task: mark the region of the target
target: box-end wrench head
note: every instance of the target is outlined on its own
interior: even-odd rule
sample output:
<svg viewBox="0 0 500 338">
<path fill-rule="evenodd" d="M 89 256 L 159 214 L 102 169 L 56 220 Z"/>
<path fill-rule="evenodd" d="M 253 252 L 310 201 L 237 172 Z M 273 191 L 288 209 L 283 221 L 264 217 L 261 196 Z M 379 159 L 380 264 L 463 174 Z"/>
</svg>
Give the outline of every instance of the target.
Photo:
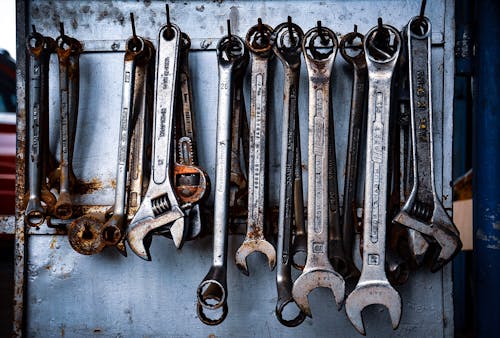
<svg viewBox="0 0 500 338">
<path fill-rule="evenodd" d="M 268 64 L 273 55 L 271 38 L 273 31 L 271 27 L 262 23 L 259 18 L 259 24 L 251 27 L 246 36 L 246 44 L 252 55 L 251 68 L 251 109 L 250 134 L 249 183 L 248 208 L 247 231 L 245 239 L 237 251 L 235 257 L 236 265 L 245 275 L 249 275 L 246 257 L 254 252 L 260 252 L 267 257 L 269 267 L 272 271 L 276 264 L 276 251 L 272 244 L 267 241 L 264 236 L 265 212 L 265 181 L 266 161 L 265 157 L 266 145 L 268 102 Z"/>
<path fill-rule="evenodd" d="M 388 309 L 393 329 L 397 328 L 400 322 L 402 307 L 401 298 L 399 294 L 391 285 L 387 279 L 385 268 L 387 192 L 388 157 L 391 86 L 395 68 L 401 47 L 401 38 L 397 29 L 391 26 L 385 25 L 381 24 L 373 28 L 367 33 L 363 44 L 368 68 L 369 85 L 367 142 L 367 149 L 365 173 L 366 177 L 365 188 L 363 230 L 363 264 L 360 278 L 354 290 L 348 296 L 345 304 L 347 316 L 353 325 L 361 334 L 365 334 L 362 312 L 365 307 L 374 304 L 381 304 Z M 385 45 L 374 43 L 379 36 L 387 37 Z"/>
<path fill-rule="evenodd" d="M 307 230 L 308 248 L 306 264 L 302 273 L 294 283 L 292 290 L 293 298 L 301 310 L 308 316 L 312 316 L 307 296 L 313 289 L 321 287 L 331 289 L 338 307 L 340 309 L 345 294 L 345 284 L 343 279 L 333 268 L 328 258 L 329 200 L 328 192 L 329 182 L 328 171 L 329 141 L 330 95 L 331 76 L 338 45 L 337 37 L 330 29 L 322 27 L 318 21 L 318 26 L 313 28 L 306 33 L 302 42 L 302 49 L 308 72 L 309 82 L 309 119 L 308 164 L 310 172 L 308 179 L 308 215 Z"/>
</svg>

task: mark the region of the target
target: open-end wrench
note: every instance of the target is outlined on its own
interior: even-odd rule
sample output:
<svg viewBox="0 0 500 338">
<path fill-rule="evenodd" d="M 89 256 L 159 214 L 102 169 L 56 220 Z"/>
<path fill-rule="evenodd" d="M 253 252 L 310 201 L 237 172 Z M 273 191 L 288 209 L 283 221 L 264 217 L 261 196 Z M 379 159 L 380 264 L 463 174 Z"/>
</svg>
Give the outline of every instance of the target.
<svg viewBox="0 0 500 338">
<path fill-rule="evenodd" d="M 102 233 L 103 239 L 108 246 L 114 246 L 123 238 L 126 222 L 126 190 L 129 159 L 132 120 L 134 110 L 133 106 L 134 100 L 135 80 L 137 64 L 141 63 L 144 64 L 148 63 L 152 52 L 141 37 L 135 35 L 135 30 L 133 16 L 131 13 L 131 18 L 134 35 L 127 40 L 126 45 L 126 50 L 124 58 L 122 98 L 122 104 L 120 114 L 120 129 L 118 145 L 118 155 L 116 176 L 115 199 L 112 217 L 105 223 L 102 229 Z"/>
<path fill-rule="evenodd" d="M 293 298 L 301 310 L 308 316 L 312 316 L 307 296 L 314 289 L 319 287 L 330 288 L 335 296 L 335 300 L 339 309 L 344 299 L 345 285 L 343 278 L 333 268 L 328 258 L 329 244 L 328 232 L 329 224 L 329 201 L 328 190 L 329 182 L 328 171 L 329 167 L 330 103 L 330 88 L 332 71 L 338 46 L 337 36 L 330 29 L 322 27 L 318 21 L 318 26 L 311 29 L 305 34 L 302 44 L 302 48 L 308 72 L 309 84 L 309 118 L 308 161 L 309 174 L 308 179 L 308 213 L 307 232 L 308 248 L 306 264 L 302 273 L 294 283 L 292 291 Z M 320 46 L 327 51 L 319 51 Z"/>
<path fill-rule="evenodd" d="M 72 168 L 72 163 L 76 126 L 78 108 L 79 84 L 79 56 L 82 50 L 82 46 L 79 41 L 64 34 L 64 29 L 61 22 L 61 35 L 56 39 L 59 62 L 60 110 L 60 162 L 57 173 L 60 185 L 59 191 L 59 195 L 54 212 L 55 216 L 61 219 L 67 219 L 71 218 L 72 214 L 71 186 L 76 184 Z"/>
<path fill-rule="evenodd" d="M 230 180 L 231 128 L 231 118 L 233 99 L 234 74 L 240 67 L 245 66 L 248 58 L 248 52 L 242 39 L 232 34 L 228 29 L 228 35 L 222 37 L 217 46 L 217 54 L 219 78 L 217 124 L 216 168 L 214 208 L 214 225 L 213 258 L 212 266 L 198 287 L 197 292 L 198 303 L 197 310 L 200 320 L 207 325 L 216 325 L 223 321 L 227 314 L 227 253 L 229 190 Z M 222 316 L 216 319 L 210 319 L 203 313 L 204 309 L 213 310 L 222 308 Z M 228 28 L 230 28 L 230 24 L 228 20 Z"/>
<path fill-rule="evenodd" d="M 460 250 L 462 246 L 458 231 L 443 206 L 436 191 L 434 174 L 433 137 L 431 79 L 431 23 L 428 18 L 419 16 L 411 19 L 406 28 L 406 35 L 408 39 L 408 50 L 411 128 L 413 169 L 413 188 L 408 199 L 399 214 L 394 218 L 394 222 L 408 227 L 428 236 L 437 242 L 440 248 L 437 255 L 431 264 L 431 271 L 435 272 L 454 257 Z"/>
<path fill-rule="evenodd" d="M 379 25 L 371 29 L 365 36 L 364 49 L 368 70 L 369 87 L 368 96 L 367 135 L 367 147 L 365 174 L 365 191 L 364 204 L 362 270 L 360 278 L 354 290 L 347 298 L 345 306 L 347 315 L 352 324 L 362 334 L 366 334 L 361 313 L 366 306 L 373 304 L 382 304 L 388 308 L 392 323 L 392 327 L 396 329 L 400 321 L 402 305 L 400 295 L 391 285 L 387 279 L 385 270 L 387 186 L 389 140 L 389 128 L 391 101 L 391 84 L 401 45 L 401 39 L 398 31 L 391 26 L 382 24 L 379 18 Z M 382 36 L 386 41 L 380 42 Z"/>
<path fill-rule="evenodd" d="M 172 223 L 170 227 L 170 233 L 176 247 L 180 248 L 186 235 L 186 228 L 184 222 L 184 214 L 179 205 L 170 180 L 170 169 L 174 107 L 175 96 L 177 85 L 177 73 L 181 33 L 178 27 L 171 23 L 167 15 L 167 24 L 159 30 L 156 68 L 155 95 L 152 160 L 151 161 L 151 176 L 148 188 L 137 213 L 129 226 L 127 240 L 132 250 L 143 259 L 150 260 L 149 247 L 146 247 L 144 240 L 149 241 L 147 237 L 151 236 L 153 231 Z"/>
<path fill-rule="evenodd" d="M 25 212 L 25 222 L 31 226 L 39 226 L 44 222 L 46 215 L 52 213 L 52 209 L 56 202 L 55 196 L 51 193 L 47 187 L 45 174 L 43 169 L 45 165 L 45 154 L 50 150 L 44 146 L 48 145 L 48 130 L 44 130 L 44 125 L 48 124 L 48 74 L 50 53 L 55 50 L 55 41 L 49 37 L 45 37 L 36 31 L 33 25 L 33 32 L 28 35 L 26 45 L 30 58 L 30 79 L 29 96 L 30 100 L 29 111 L 29 174 L 28 178 L 29 182 L 29 192 L 27 193 L 28 199 Z"/>
<path fill-rule="evenodd" d="M 343 275 L 345 279 L 358 279 L 360 272 L 353 262 L 353 246 L 355 230 L 356 226 L 354 222 L 356 209 L 356 197 L 358 172 L 361 148 L 361 136 L 364 114 L 364 108 L 366 89 L 367 74 L 366 61 L 362 45 L 364 36 L 357 31 L 357 27 L 355 24 L 353 32 L 347 34 L 341 39 L 339 49 L 341 54 L 347 63 L 353 67 L 353 81 L 351 107 L 349 121 L 349 128 L 347 149 L 345 171 L 345 178 L 343 200 L 342 231 L 343 244 L 345 256 L 346 270 L 346 274 Z"/>
<path fill-rule="evenodd" d="M 244 274 L 248 275 L 247 256 L 257 251 L 267 256 L 270 270 L 274 269 L 276 262 L 276 250 L 264 237 L 265 211 L 265 194 L 266 184 L 265 180 L 266 164 L 268 97 L 268 73 L 269 62 L 273 55 L 271 38 L 273 31 L 271 27 L 262 23 L 259 17 L 258 24 L 250 28 L 246 37 L 246 44 L 252 55 L 251 68 L 251 93 L 249 167 L 249 183 L 247 231 L 244 241 L 237 251 L 235 257 L 236 265 Z"/>
<path fill-rule="evenodd" d="M 181 44 L 179 74 L 179 96 L 178 109 L 180 116 L 179 120 L 176 124 L 177 128 L 177 152 L 175 158 L 173 169 L 173 176 L 174 188 L 186 214 L 186 220 L 189 226 L 188 239 L 194 239 L 201 233 L 201 223 L 199 202 L 210 194 L 210 186 L 208 175 L 202 168 L 198 166 L 198 160 L 195 133 L 193 106 L 189 67 L 188 60 L 191 42 L 189 37 L 186 33 L 181 33 Z"/>
<path fill-rule="evenodd" d="M 298 92 L 301 62 L 300 58 L 302 38 L 304 34 L 299 26 L 292 23 L 290 16 L 288 21 L 279 25 L 275 28 L 273 50 L 284 67 L 284 82 L 282 130 L 279 208 L 278 216 L 277 271 L 276 280 L 278 297 L 275 312 L 278 319 L 284 326 L 293 327 L 300 325 L 305 319 L 305 314 L 301 311 L 292 319 L 284 319 L 284 308 L 289 304 L 293 304 L 291 267 L 292 259 L 291 253 L 292 235 L 292 227 L 294 219 L 295 181 L 297 132 L 299 133 L 297 120 L 298 116 Z"/>
</svg>

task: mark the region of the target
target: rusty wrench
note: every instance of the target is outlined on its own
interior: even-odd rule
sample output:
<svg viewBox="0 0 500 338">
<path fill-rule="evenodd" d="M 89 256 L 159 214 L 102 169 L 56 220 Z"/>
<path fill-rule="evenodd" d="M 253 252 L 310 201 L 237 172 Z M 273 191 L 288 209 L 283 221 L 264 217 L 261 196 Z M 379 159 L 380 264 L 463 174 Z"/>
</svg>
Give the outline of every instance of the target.
<svg viewBox="0 0 500 338">
<path fill-rule="evenodd" d="M 434 172 L 432 108 L 431 79 L 431 21 L 425 17 L 413 17 L 406 27 L 406 35 L 408 39 L 408 53 L 410 93 L 412 153 L 413 165 L 413 187 L 409 197 L 399 214 L 395 217 L 393 221 L 413 229 L 434 239 L 440 248 L 437 258 L 432 262 L 431 271 L 435 272 L 453 258 L 460 250 L 462 246 L 458 231 L 443 206 L 437 194 L 435 185 Z"/>
<path fill-rule="evenodd" d="M 385 269 L 387 185 L 391 88 L 394 71 L 398 58 L 401 45 L 401 39 L 399 33 L 394 27 L 382 24 L 379 18 L 379 26 L 374 27 L 365 35 L 364 50 L 368 69 L 369 89 L 368 95 L 367 138 L 367 148 L 365 174 L 366 179 L 365 184 L 363 231 L 363 264 L 360 278 L 353 292 L 346 299 L 346 312 L 349 319 L 354 326 L 361 334 L 366 334 L 361 313 L 366 306 L 373 304 L 382 304 L 388 308 L 392 323 L 392 327 L 396 329 L 399 324 L 401 313 L 401 299 L 399 294 L 390 284 L 387 279 Z M 392 35 L 395 45 L 389 52 L 379 49 L 374 42 L 377 36 Z"/>
<path fill-rule="evenodd" d="M 217 127 L 216 168 L 214 210 L 214 224 L 213 259 L 212 266 L 203 280 L 198 287 L 197 292 L 198 303 L 197 310 L 200 319 L 207 325 L 216 325 L 223 321 L 227 314 L 227 259 L 228 215 L 231 141 L 231 117 L 233 100 L 234 72 L 241 71 L 239 67 L 246 66 L 246 59 L 248 59 L 248 52 L 242 39 L 229 33 L 219 41 L 217 48 L 217 54 L 219 74 L 219 82 Z M 223 310 L 222 316 L 214 320 L 205 316 L 203 309 L 213 310 L 219 308 Z"/>
<path fill-rule="evenodd" d="M 329 180 L 328 173 L 329 161 L 330 87 L 332 70 L 338 46 L 338 42 L 335 33 L 327 28 L 321 27 L 318 21 L 318 26 L 311 29 L 305 34 L 302 44 L 302 48 L 308 72 L 309 82 L 309 126 L 308 159 L 309 174 L 308 181 L 308 213 L 307 232 L 308 248 L 306 264 L 302 273 L 294 283 L 292 291 L 293 298 L 301 310 L 308 316 L 312 316 L 307 296 L 314 289 L 320 287 L 331 288 L 339 309 L 344 299 L 345 285 L 344 280 L 333 268 L 328 258 L 329 199 L 328 192 Z M 319 52 L 317 45 L 318 41 L 321 47 L 327 48 L 327 52 Z"/>
<path fill-rule="evenodd" d="M 273 31 L 271 27 L 262 23 L 259 17 L 259 23 L 249 29 L 246 38 L 246 44 L 252 55 L 251 68 L 251 93 L 249 167 L 249 183 L 247 233 L 244 241 L 237 251 L 235 257 L 236 265 L 244 274 L 248 275 L 247 256 L 256 251 L 266 255 L 270 270 L 274 269 L 276 262 L 276 250 L 264 237 L 265 211 L 265 197 L 266 145 L 268 102 L 268 73 L 269 62 L 273 55 L 271 38 Z"/>
<path fill-rule="evenodd" d="M 170 169 L 172 138 L 172 127 L 175 97 L 181 32 L 177 26 L 169 22 L 159 31 L 156 64 L 155 101 L 154 111 L 153 144 L 151 171 L 151 176 L 148 188 L 140 206 L 129 227 L 127 238 L 130 247 L 138 256 L 146 260 L 150 260 L 149 248 L 145 246 L 144 240 L 151 236 L 152 232 L 171 223 L 170 230 L 175 246 L 180 248 L 186 235 L 186 228 L 184 222 L 184 214 L 179 205 L 170 180 Z"/>
</svg>

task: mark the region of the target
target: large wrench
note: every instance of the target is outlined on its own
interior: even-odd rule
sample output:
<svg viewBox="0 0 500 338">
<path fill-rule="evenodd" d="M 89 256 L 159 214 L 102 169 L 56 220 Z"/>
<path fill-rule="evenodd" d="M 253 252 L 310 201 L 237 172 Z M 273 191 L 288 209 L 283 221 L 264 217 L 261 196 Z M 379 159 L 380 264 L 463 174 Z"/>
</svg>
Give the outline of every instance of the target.
<svg viewBox="0 0 500 338">
<path fill-rule="evenodd" d="M 244 241 L 237 251 L 235 257 L 236 265 L 244 274 L 248 275 L 247 256 L 256 251 L 266 255 L 270 270 L 274 269 L 276 262 L 276 250 L 264 237 L 265 211 L 265 197 L 266 145 L 268 102 L 268 68 L 269 62 L 273 55 L 271 36 L 273 32 L 271 27 L 262 23 L 259 17 L 259 23 L 249 29 L 246 38 L 246 44 L 252 55 L 251 68 L 251 93 L 249 167 L 249 183 L 247 233 Z"/>
<path fill-rule="evenodd" d="M 57 53 L 59 60 L 60 109 L 60 163 L 57 172 L 60 185 L 59 195 L 54 212 L 57 217 L 61 219 L 69 219 L 72 215 L 72 204 L 70 188 L 75 182 L 72 166 L 73 153 L 77 119 L 78 107 L 79 85 L 79 55 L 82 50 L 82 46 L 79 41 L 64 34 L 63 26 L 61 22 L 61 35 L 56 39 L 57 47 Z"/>
<path fill-rule="evenodd" d="M 281 157 L 279 211 L 278 215 L 277 272 L 276 279 L 278 298 L 275 312 L 278 319 L 284 326 L 293 327 L 300 325 L 306 317 L 301 310 L 295 318 L 288 320 L 283 317 L 284 308 L 289 304 L 293 304 L 291 270 L 292 256 L 291 248 L 292 240 L 292 228 L 294 217 L 293 209 L 295 197 L 295 181 L 296 157 L 298 125 L 298 92 L 301 60 L 300 59 L 301 45 L 304 34 L 298 25 L 291 23 L 291 17 L 288 22 L 280 24 L 275 28 L 273 49 L 283 66 L 285 75 L 284 82 Z M 299 221 L 295 217 L 295 222 Z"/>
<path fill-rule="evenodd" d="M 248 58 L 248 52 L 242 39 L 229 33 L 221 39 L 217 46 L 217 52 L 219 79 L 217 127 L 216 168 L 214 210 L 214 222 L 213 259 L 212 266 L 203 280 L 198 287 L 197 292 L 198 303 L 197 310 L 199 318 L 207 325 L 216 325 L 223 321 L 227 315 L 227 257 L 228 217 L 230 174 L 231 132 L 231 118 L 233 99 L 234 74 L 240 67 L 245 66 Z M 219 308 L 223 311 L 221 317 L 214 319 L 209 318 L 204 314 L 203 309 L 214 310 Z"/>
<path fill-rule="evenodd" d="M 294 283 L 292 291 L 293 298 L 301 310 L 308 316 L 312 316 L 307 296 L 314 289 L 320 287 L 331 288 L 339 309 L 344 299 L 345 285 L 344 280 L 333 268 L 328 258 L 329 244 L 328 230 L 329 226 L 329 179 L 328 175 L 329 163 L 329 146 L 330 92 L 331 76 L 338 45 L 337 37 L 330 29 L 321 27 L 318 21 L 318 27 L 314 27 L 305 34 L 302 44 L 302 48 L 308 72 L 309 84 L 309 127 L 308 150 L 308 166 L 309 170 L 308 183 L 308 213 L 307 232 L 308 248 L 306 264 L 302 273 Z M 327 52 L 322 53 L 318 49 L 318 42 L 320 47 L 327 48 Z"/>
<path fill-rule="evenodd" d="M 353 79 L 351 107 L 350 113 L 346 163 L 345 168 L 345 177 L 343 201 L 342 230 L 342 234 L 346 268 L 344 278 L 349 279 L 355 279 L 359 277 L 360 272 L 354 264 L 352 259 L 355 228 L 354 216 L 356 211 L 356 198 L 358 170 L 361 150 L 361 136 L 364 113 L 364 109 L 367 75 L 366 61 L 362 45 L 364 36 L 357 31 L 356 25 L 354 31 L 345 35 L 341 40 L 339 50 L 345 61 L 351 65 L 353 69 Z M 360 44 L 355 46 L 355 40 L 359 40 Z"/>
<path fill-rule="evenodd" d="M 395 222 L 413 229 L 434 239 L 440 247 L 439 253 L 431 265 L 431 271 L 435 272 L 453 258 L 460 250 L 462 246 L 458 231 L 443 206 L 436 191 L 434 173 L 433 139 L 431 79 L 431 21 L 425 17 L 413 17 L 406 27 L 406 34 L 408 38 L 408 52 L 410 87 L 411 127 L 413 168 L 413 188 L 407 201 L 398 215 L 394 218 Z"/>
<path fill-rule="evenodd" d="M 366 179 L 365 184 L 363 231 L 363 264 L 360 278 L 353 292 L 346 299 L 346 313 L 352 324 L 361 334 L 365 334 L 364 323 L 360 312 L 367 306 L 373 304 L 382 304 L 388 308 L 392 323 L 392 327 L 396 329 L 399 324 L 401 313 L 401 299 L 399 293 L 391 286 L 386 277 L 385 266 L 387 188 L 389 133 L 391 94 L 391 84 L 401 45 L 401 39 L 398 31 L 391 26 L 384 25 L 379 21 L 379 26 L 372 28 L 366 35 L 363 45 L 368 69 L 369 89 L 368 95 L 367 136 L 367 148 L 365 174 Z M 388 51 L 379 49 L 376 44 L 376 38 L 387 35 L 393 37 L 395 46 Z"/>
<path fill-rule="evenodd" d="M 151 236 L 151 232 L 171 223 L 170 230 L 175 246 L 180 249 L 185 237 L 187 228 L 184 224 L 184 214 L 179 205 L 170 180 L 170 169 L 172 138 L 172 127 L 177 76 L 177 72 L 181 32 L 177 26 L 169 22 L 159 31 L 156 68 L 155 97 L 153 136 L 151 175 L 149 185 L 140 207 L 130 225 L 127 238 L 130 247 L 138 256 L 146 260 L 150 260 L 149 247 L 145 246 L 144 240 Z"/>
<path fill-rule="evenodd" d="M 47 214 L 51 213 L 57 200 L 47 187 L 45 174 L 43 169 L 45 164 L 46 153 L 49 152 L 48 146 L 48 131 L 44 127 L 48 122 L 48 72 L 50 53 L 55 50 L 55 41 L 49 37 L 45 37 L 36 31 L 33 26 L 33 32 L 28 35 L 26 47 L 30 55 L 30 87 L 29 94 L 30 98 L 29 113 L 29 188 L 28 199 L 25 211 L 25 222 L 31 226 L 40 226 L 44 221 Z"/>
</svg>

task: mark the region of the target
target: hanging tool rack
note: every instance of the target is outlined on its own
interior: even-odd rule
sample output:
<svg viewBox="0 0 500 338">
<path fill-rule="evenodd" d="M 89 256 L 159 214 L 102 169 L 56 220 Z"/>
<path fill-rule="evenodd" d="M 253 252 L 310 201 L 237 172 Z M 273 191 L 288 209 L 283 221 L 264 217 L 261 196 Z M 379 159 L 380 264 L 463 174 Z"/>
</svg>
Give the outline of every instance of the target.
<svg viewBox="0 0 500 338">
<path fill-rule="evenodd" d="M 152 262 L 145 262 L 130 252 L 125 258 L 115 250 L 107 249 L 94 256 L 81 256 L 70 247 L 65 230 L 42 225 L 38 228 L 30 227 L 24 221 L 24 196 L 27 190 L 27 137 L 28 62 L 24 40 L 34 24 L 37 31 L 54 38 L 59 35 L 59 23 L 63 21 L 66 34 L 82 42 L 83 51 L 80 57 L 80 103 L 73 165 L 76 176 L 84 183 L 74 198 L 80 212 L 103 211 L 113 205 L 121 97 L 123 58 L 126 40 L 131 34 L 129 13 L 134 13 L 137 34 L 156 43 L 158 31 L 165 22 L 165 3 L 161 1 L 17 1 L 18 66 L 17 177 L 14 334 L 30 336 L 188 336 L 293 337 L 330 336 L 355 337 L 359 336 L 346 317 L 344 308 L 339 312 L 328 290 L 319 288 L 309 296 L 314 317 L 295 328 L 287 328 L 279 323 L 274 314 L 276 299 L 275 272 L 269 272 L 264 256 L 254 255 L 248 258 L 252 269 L 250 277 L 240 274 L 234 263 L 234 254 L 243 240 L 244 230 L 238 227 L 231 228 L 228 265 L 229 315 L 219 326 L 207 326 L 198 320 L 196 313 L 196 289 L 210 266 L 212 242 L 210 234 L 187 243 L 178 251 L 171 241 L 155 235 L 151 248 Z M 226 34 L 226 20 L 231 19 L 233 34 L 243 37 L 259 18 L 273 28 L 290 17 L 305 31 L 316 25 L 317 20 L 340 36 L 352 31 L 354 24 L 364 33 L 377 24 L 377 18 L 382 17 L 384 22 L 400 29 L 420 10 L 420 1 L 354 1 L 209 1 L 169 2 L 171 20 L 191 37 L 190 63 L 197 131 L 199 160 L 211 178 L 215 178 L 215 145 L 217 106 L 217 69 L 215 48 L 220 37 Z M 370 306 L 363 313 L 368 336 L 449 337 L 453 336 L 453 318 L 451 265 L 434 274 L 423 268 L 412 273 L 407 284 L 397 287 L 403 301 L 402 317 L 398 330 L 392 331 L 387 311 L 381 306 Z M 425 14 L 432 22 L 432 67 L 436 185 L 446 209 L 451 210 L 451 166 L 454 53 L 453 0 L 430 1 Z M 336 56 L 332 94 L 339 187 L 342 192 L 352 84 L 352 70 L 341 57 Z M 269 203 L 274 209 L 278 206 L 283 72 L 275 58 L 269 117 Z M 307 72 L 302 62 L 299 105 L 303 171 L 307 178 Z M 59 110 L 57 56 L 53 54 L 50 60 L 49 106 L 52 124 L 56 125 Z M 58 154 L 58 136 L 51 127 L 50 148 Z M 244 95 L 249 96 L 249 80 L 247 75 Z M 213 191 L 206 204 L 208 210 L 213 204 Z"/>
</svg>

